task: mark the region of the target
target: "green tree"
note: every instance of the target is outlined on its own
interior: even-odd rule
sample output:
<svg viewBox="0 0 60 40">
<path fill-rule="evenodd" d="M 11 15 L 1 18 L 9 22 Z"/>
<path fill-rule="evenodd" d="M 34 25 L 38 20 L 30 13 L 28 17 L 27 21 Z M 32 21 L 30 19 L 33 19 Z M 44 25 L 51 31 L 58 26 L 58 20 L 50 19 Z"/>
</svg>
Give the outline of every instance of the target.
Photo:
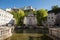
<svg viewBox="0 0 60 40">
<path fill-rule="evenodd" d="M 37 14 L 37 19 L 38 25 L 42 25 L 42 21 L 46 21 L 46 19 L 48 15 L 47 10 L 43 9 L 41 9 L 37 11 L 36 16 Z"/>
<path fill-rule="evenodd" d="M 60 12 L 60 7 L 58 5 L 54 5 L 53 7 L 52 5 L 52 9 L 51 12 L 58 13 Z"/>
<path fill-rule="evenodd" d="M 58 5 L 54 5 L 53 7 L 52 5 L 52 10 L 55 10 L 59 8 Z"/>
<path fill-rule="evenodd" d="M 23 24 L 23 21 L 25 14 L 23 10 L 19 9 L 19 11 L 14 12 L 16 11 L 11 12 L 11 15 L 12 13 L 16 21 L 16 24 L 19 26 Z"/>
<path fill-rule="evenodd" d="M 23 25 L 23 22 L 25 14 L 24 11 L 20 9 L 17 13 L 19 14 L 18 21 L 17 25 Z"/>
</svg>

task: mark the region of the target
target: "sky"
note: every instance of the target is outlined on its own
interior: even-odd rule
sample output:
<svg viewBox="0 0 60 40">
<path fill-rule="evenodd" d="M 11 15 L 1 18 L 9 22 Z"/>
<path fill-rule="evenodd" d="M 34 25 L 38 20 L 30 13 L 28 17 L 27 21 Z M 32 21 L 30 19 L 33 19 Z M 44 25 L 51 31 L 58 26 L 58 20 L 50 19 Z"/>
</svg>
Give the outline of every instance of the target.
<svg viewBox="0 0 60 40">
<path fill-rule="evenodd" d="M 16 7 L 17 8 L 21 8 L 25 6 L 32 6 L 33 8 L 40 9 L 45 8 L 43 9 L 51 10 L 51 7 L 55 5 L 56 5 L 60 6 L 60 0 L 0 0 L 0 8 L 4 9 L 8 8 L 12 8 Z"/>
</svg>

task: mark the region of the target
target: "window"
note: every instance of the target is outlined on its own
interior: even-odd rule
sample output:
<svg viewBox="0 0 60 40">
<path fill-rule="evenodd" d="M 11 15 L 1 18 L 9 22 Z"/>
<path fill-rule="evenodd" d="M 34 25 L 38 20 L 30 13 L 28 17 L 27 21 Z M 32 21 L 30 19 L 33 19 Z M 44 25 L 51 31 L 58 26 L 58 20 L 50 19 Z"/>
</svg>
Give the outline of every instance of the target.
<svg viewBox="0 0 60 40">
<path fill-rule="evenodd" d="M 50 17 L 47 18 L 50 19 Z"/>
<path fill-rule="evenodd" d="M 52 18 L 53 20 L 53 17 Z"/>
<path fill-rule="evenodd" d="M 52 22 L 54 21 L 53 19 Z"/>
</svg>

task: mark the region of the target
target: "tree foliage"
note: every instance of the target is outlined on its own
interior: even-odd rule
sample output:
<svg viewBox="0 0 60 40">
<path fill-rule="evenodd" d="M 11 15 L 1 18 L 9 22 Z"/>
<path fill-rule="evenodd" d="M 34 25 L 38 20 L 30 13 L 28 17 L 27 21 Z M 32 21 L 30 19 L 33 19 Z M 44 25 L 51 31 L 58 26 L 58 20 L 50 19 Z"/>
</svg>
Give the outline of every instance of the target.
<svg viewBox="0 0 60 40">
<path fill-rule="evenodd" d="M 54 5 L 53 7 L 52 5 L 52 10 L 55 10 L 59 8 L 58 5 Z"/>
<path fill-rule="evenodd" d="M 52 10 L 48 11 L 50 12 L 54 12 L 55 14 L 60 12 L 60 7 L 58 5 L 54 5 L 53 7 L 52 5 Z"/>
<path fill-rule="evenodd" d="M 11 12 L 11 15 L 12 13 L 16 21 L 16 24 L 19 26 L 23 24 L 23 19 L 25 15 L 24 11 L 20 9 L 19 10 L 19 11 L 14 12 L 16 11 Z"/>
<path fill-rule="evenodd" d="M 42 21 L 46 21 L 46 19 L 48 15 L 47 10 L 43 9 L 41 9 L 37 11 L 36 16 L 37 14 L 37 19 L 38 25 L 42 25 Z"/>
</svg>

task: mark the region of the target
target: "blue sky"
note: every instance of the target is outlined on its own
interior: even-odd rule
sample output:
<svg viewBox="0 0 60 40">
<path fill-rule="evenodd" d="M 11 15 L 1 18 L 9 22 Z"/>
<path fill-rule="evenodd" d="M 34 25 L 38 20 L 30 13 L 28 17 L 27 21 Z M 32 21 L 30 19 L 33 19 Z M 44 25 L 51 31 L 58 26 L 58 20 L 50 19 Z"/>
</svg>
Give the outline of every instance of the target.
<svg viewBox="0 0 60 40">
<path fill-rule="evenodd" d="M 7 8 L 13 8 L 14 6 L 18 8 L 20 8 L 26 6 L 31 6 L 37 9 L 41 9 L 42 8 L 50 10 L 51 8 L 51 6 L 56 5 L 60 6 L 60 0 L 0 0 L 0 8 L 6 9 Z"/>
</svg>

